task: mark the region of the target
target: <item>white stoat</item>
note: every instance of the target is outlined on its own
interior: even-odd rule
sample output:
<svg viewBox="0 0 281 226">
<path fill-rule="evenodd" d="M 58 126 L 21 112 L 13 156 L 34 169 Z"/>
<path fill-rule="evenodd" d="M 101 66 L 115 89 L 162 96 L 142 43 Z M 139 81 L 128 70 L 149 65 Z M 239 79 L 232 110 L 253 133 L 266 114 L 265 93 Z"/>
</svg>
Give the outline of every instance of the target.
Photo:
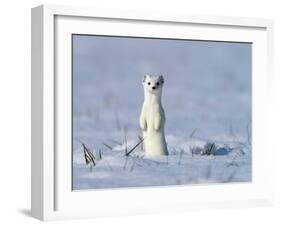
<svg viewBox="0 0 281 226">
<path fill-rule="evenodd" d="M 165 113 L 161 103 L 162 89 L 164 83 L 164 79 L 162 75 L 160 76 L 153 76 L 145 75 L 143 79 L 144 97 L 144 101 L 140 117 L 140 126 L 143 132 L 144 144 L 145 154 L 148 156 L 155 156 L 168 155 L 167 145 L 166 143 L 164 131 L 165 119 Z"/>
</svg>

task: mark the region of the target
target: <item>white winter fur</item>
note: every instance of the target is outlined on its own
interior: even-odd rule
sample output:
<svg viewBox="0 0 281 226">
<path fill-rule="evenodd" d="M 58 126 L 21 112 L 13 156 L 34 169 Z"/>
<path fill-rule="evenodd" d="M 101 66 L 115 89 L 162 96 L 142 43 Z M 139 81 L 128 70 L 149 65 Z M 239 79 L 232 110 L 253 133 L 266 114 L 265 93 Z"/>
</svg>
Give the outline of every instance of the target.
<svg viewBox="0 0 281 226">
<path fill-rule="evenodd" d="M 161 103 L 162 89 L 164 82 L 163 76 L 153 76 L 145 75 L 143 80 L 144 94 L 144 101 L 140 118 L 140 126 L 143 132 L 145 154 L 148 156 L 155 156 L 168 155 L 167 146 L 165 138 L 164 130 L 165 120 L 165 115 L 164 110 Z"/>
</svg>

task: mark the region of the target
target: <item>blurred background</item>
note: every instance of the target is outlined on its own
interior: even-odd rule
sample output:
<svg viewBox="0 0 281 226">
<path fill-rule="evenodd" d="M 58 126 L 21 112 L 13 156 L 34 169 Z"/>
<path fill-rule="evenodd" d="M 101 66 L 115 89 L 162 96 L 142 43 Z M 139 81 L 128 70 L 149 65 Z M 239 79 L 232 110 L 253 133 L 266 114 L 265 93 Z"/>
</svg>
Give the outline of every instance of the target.
<svg viewBox="0 0 281 226">
<path fill-rule="evenodd" d="M 189 136 L 193 131 L 195 136 L 205 139 L 220 140 L 227 140 L 232 139 L 245 140 L 251 126 L 251 43 L 241 43 L 159 39 L 77 35 L 73 35 L 73 138 L 79 138 L 98 147 L 107 139 L 121 139 L 120 130 L 126 130 L 129 137 L 135 138 L 140 132 L 138 121 L 143 101 L 143 95 L 142 78 L 144 74 L 163 75 L 165 79 L 162 100 L 166 115 L 166 135 L 180 136 L 182 137 Z M 74 142 L 74 149 L 79 147 L 80 143 Z"/>
</svg>

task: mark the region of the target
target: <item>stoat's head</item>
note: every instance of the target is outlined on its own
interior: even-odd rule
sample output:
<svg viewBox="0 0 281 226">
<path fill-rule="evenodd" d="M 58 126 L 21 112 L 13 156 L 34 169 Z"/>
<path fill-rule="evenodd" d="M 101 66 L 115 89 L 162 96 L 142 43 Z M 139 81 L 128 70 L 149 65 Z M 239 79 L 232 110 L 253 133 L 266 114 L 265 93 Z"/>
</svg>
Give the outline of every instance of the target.
<svg viewBox="0 0 281 226">
<path fill-rule="evenodd" d="M 156 76 L 144 75 L 143 80 L 143 85 L 145 90 L 152 94 L 161 94 L 162 88 L 164 83 L 164 79 L 162 75 L 158 76 Z"/>
</svg>

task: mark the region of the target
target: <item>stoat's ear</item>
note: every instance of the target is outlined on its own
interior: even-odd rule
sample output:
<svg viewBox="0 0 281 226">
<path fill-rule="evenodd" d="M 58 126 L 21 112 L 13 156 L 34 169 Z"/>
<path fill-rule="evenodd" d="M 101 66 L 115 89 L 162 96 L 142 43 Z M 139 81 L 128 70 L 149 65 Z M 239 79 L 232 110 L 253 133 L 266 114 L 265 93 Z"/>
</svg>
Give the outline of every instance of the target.
<svg viewBox="0 0 281 226">
<path fill-rule="evenodd" d="M 163 84 L 164 83 L 164 79 L 163 75 L 160 75 L 159 77 L 159 81 Z"/>
<path fill-rule="evenodd" d="M 143 76 L 143 84 L 149 76 L 149 74 L 148 76 L 147 74 Z"/>
</svg>

